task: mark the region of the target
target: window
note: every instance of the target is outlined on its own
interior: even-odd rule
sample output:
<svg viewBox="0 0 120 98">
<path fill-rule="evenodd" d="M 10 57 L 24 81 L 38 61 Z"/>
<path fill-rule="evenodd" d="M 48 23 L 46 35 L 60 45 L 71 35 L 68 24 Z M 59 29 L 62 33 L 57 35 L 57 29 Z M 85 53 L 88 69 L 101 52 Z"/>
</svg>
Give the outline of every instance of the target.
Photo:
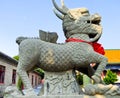
<svg viewBox="0 0 120 98">
<path fill-rule="evenodd" d="M 32 84 L 33 86 L 34 77 L 32 74 Z"/>
<path fill-rule="evenodd" d="M 0 83 L 4 83 L 5 73 L 5 66 L 0 65 Z"/>
<path fill-rule="evenodd" d="M 37 75 L 35 78 L 35 87 L 37 84 Z"/>
<path fill-rule="evenodd" d="M 12 78 L 12 83 L 15 84 L 16 82 L 16 71 L 17 70 L 13 69 Z"/>
</svg>

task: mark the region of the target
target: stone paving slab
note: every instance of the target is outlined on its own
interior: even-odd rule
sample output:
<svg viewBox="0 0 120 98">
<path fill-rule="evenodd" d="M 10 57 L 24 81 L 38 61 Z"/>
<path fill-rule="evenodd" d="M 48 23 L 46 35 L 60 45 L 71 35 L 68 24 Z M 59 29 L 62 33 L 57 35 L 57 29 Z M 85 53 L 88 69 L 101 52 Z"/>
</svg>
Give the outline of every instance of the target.
<svg viewBox="0 0 120 98">
<path fill-rule="evenodd" d="M 111 96 L 97 95 L 93 96 L 83 95 L 54 95 L 40 96 L 35 96 L 29 95 L 31 96 L 24 96 L 12 97 L 15 98 L 120 98 L 120 96 Z"/>
</svg>

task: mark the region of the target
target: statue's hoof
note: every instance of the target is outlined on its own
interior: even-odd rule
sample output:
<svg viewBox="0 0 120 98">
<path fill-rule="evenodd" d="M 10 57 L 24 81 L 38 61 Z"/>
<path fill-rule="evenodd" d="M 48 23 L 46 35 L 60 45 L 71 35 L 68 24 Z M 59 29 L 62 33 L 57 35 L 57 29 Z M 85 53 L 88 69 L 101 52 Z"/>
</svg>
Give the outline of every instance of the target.
<svg viewBox="0 0 120 98">
<path fill-rule="evenodd" d="M 99 76 L 93 75 L 91 78 L 93 79 L 94 83 L 101 83 L 101 78 Z"/>
<path fill-rule="evenodd" d="M 25 89 L 24 91 L 23 89 L 23 94 L 26 95 L 32 95 L 37 96 L 37 95 L 34 91 L 33 89 Z"/>
<path fill-rule="evenodd" d="M 4 94 L 4 98 L 16 98 L 13 96 L 23 96 L 21 92 L 21 91 L 18 90 L 16 86 L 9 86 L 5 89 Z"/>
<path fill-rule="evenodd" d="M 94 85 L 93 84 L 89 84 L 84 87 L 85 92 L 83 92 L 87 95 L 95 95 L 96 94 L 96 90 Z"/>
</svg>

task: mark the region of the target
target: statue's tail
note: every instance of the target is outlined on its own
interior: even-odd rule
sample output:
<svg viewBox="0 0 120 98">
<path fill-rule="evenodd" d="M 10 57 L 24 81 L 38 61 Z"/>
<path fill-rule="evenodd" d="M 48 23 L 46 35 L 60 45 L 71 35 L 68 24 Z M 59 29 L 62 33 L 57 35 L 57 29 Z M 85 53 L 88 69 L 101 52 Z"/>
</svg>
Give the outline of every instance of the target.
<svg viewBox="0 0 120 98">
<path fill-rule="evenodd" d="M 16 40 L 16 42 L 19 46 L 20 44 L 23 40 L 28 39 L 27 37 L 26 37 L 18 37 Z"/>
</svg>

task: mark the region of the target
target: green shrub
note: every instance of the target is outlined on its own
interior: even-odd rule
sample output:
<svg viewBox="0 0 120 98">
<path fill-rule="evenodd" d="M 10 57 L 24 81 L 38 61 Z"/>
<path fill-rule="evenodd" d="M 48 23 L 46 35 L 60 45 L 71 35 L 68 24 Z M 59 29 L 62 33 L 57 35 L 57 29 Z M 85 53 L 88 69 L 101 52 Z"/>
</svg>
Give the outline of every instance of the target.
<svg viewBox="0 0 120 98">
<path fill-rule="evenodd" d="M 77 83 L 78 81 L 79 85 L 83 85 L 83 75 L 81 74 L 77 74 L 79 75 L 76 75 Z"/>
<path fill-rule="evenodd" d="M 117 78 L 117 74 L 112 72 L 111 70 L 107 70 L 107 72 L 105 78 L 102 80 L 106 83 L 104 84 L 114 84 L 118 79 Z"/>
</svg>

